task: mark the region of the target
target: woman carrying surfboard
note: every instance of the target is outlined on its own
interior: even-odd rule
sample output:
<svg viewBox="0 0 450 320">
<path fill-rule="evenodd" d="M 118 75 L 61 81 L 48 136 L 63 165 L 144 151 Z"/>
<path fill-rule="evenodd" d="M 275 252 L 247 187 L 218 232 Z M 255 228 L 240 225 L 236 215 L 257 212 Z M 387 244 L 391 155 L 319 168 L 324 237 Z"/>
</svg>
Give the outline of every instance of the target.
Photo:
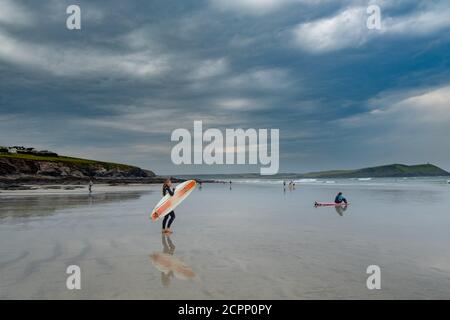
<svg viewBox="0 0 450 320">
<path fill-rule="evenodd" d="M 159 219 L 163 219 L 162 229 L 163 233 L 173 233 L 170 231 L 170 227 L 173 222 L 175 218 L 175 214 L 173 210 L 194 190 L 197 184 L 195 180 L 191 180 L 185 181 L 179 184 L 176 188 L 172 188 L 172 184 L 170 179 L 166 179 L 164 183 L 162 189 L 163 197 L 157 204 L 151 212 L 150 217 L 152 221 L 156 221 Z"/>
<path fill-rule="evenodd" d="M 166 215 L 165 214 L 162 224 L 162 232 L 169 234 L 173 232 L 169 229 L 175 219 L 175 214 L 173 210 Z M 170 179 L 171 178 L 167 179 L 166 179 L 163 185 L 162 192 L 163 196 L 165 196 L 168 192 L 172 197 L 174 194 L 175 189 L 170 187 L 172 187 L 172 183 Z M 166 227 L 167 224 L 167 229 Z"/>
</svg>

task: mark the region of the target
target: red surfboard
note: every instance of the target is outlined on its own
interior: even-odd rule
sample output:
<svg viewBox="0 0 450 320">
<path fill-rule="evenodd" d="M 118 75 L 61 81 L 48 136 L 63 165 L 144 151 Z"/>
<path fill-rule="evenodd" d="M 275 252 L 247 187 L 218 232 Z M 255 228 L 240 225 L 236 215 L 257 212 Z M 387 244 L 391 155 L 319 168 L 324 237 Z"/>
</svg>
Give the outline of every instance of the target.
<svg viewBox="0 0 450 320">
<path fill-rule="evenodd" d="M 336 203 L 332 202 L 334 203 L 319 202 L 315 202 L 314 206 L 316 207 L 323 206 L 345 206 L 349 204 L 347 202 L 347 204 L 343 202 L 341 203 Z"/>
</svg>

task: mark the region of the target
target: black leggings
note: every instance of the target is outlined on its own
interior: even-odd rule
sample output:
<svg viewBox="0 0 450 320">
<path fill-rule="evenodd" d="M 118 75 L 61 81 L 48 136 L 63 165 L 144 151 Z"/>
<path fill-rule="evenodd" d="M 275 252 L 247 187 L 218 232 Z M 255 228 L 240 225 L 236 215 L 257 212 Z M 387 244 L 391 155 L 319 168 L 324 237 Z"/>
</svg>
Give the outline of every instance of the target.
<svg viewBox="0 0 450 320">
<path fill-rule="evenodd" d="M 166 224 L 168 220 L 167 228 L 170 228 L 171 225 L 175 219 L 175 215 L 174 211 L 171 211 L 170 213 L 165 216 L 163 220 L 162 227 L 164 229 L 166 229 Z"/>
</svg>

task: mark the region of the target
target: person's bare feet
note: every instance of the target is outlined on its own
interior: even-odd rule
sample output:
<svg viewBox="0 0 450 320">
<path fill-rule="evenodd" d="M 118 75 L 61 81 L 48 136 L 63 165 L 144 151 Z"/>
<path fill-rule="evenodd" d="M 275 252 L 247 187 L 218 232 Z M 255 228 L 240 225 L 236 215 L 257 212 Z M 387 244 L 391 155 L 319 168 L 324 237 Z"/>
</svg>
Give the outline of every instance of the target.
<svg viewBox="0 0 450 320">
<path fill-rule="evenodd" d="M 168 234 L 172 234 L 173 233 L 170 229 L 166 229 L 166 230 Z"/>
<path fill-rule="evenodd" d="M 165 234 L 169 233 L 169 229 L 164 229 L 163 228 L 162 233 Z"/>
</svg>

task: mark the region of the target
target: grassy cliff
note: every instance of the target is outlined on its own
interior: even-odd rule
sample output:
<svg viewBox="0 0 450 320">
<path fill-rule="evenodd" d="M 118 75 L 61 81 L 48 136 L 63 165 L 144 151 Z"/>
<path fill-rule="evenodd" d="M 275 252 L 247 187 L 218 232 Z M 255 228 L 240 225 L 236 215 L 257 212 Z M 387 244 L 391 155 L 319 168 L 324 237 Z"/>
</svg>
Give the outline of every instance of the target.
<svg viewBox="0 0 450 320">
<path fill-rule="evenodd" d="M 59 180 L 82 180 L 91 179 L 116 181 L 123 180 L 146 180 L 156 178 L 155 174 L 151 171 L 142 169 L 136 166 L 78 158 L 62 156 L 55 156 L 24 154 L 15 154 L 0 152 L 0 180 L 5 181 L 17 181 L 42 182 L 48 180 L 52 180 L 56 182 Z"/>
<path fill-rule="evenodd" d="M 33 155 L 29 154 L 22 154 L 16 153 L 18 154 L 4 153 L 0 152 L 0 158 L 19 159 L 29 160 L 34 161 L 40 161 L 57 162 L 81 166 L 99 165 L 103 166 L 108 169 L 117 168 L 127 169 L 136 168 L 136 167 L 128 165 L 115 163 L 99 161 L 86 159 L 72 157 L 60 156 L 54 157 Z"/>
</svg>

